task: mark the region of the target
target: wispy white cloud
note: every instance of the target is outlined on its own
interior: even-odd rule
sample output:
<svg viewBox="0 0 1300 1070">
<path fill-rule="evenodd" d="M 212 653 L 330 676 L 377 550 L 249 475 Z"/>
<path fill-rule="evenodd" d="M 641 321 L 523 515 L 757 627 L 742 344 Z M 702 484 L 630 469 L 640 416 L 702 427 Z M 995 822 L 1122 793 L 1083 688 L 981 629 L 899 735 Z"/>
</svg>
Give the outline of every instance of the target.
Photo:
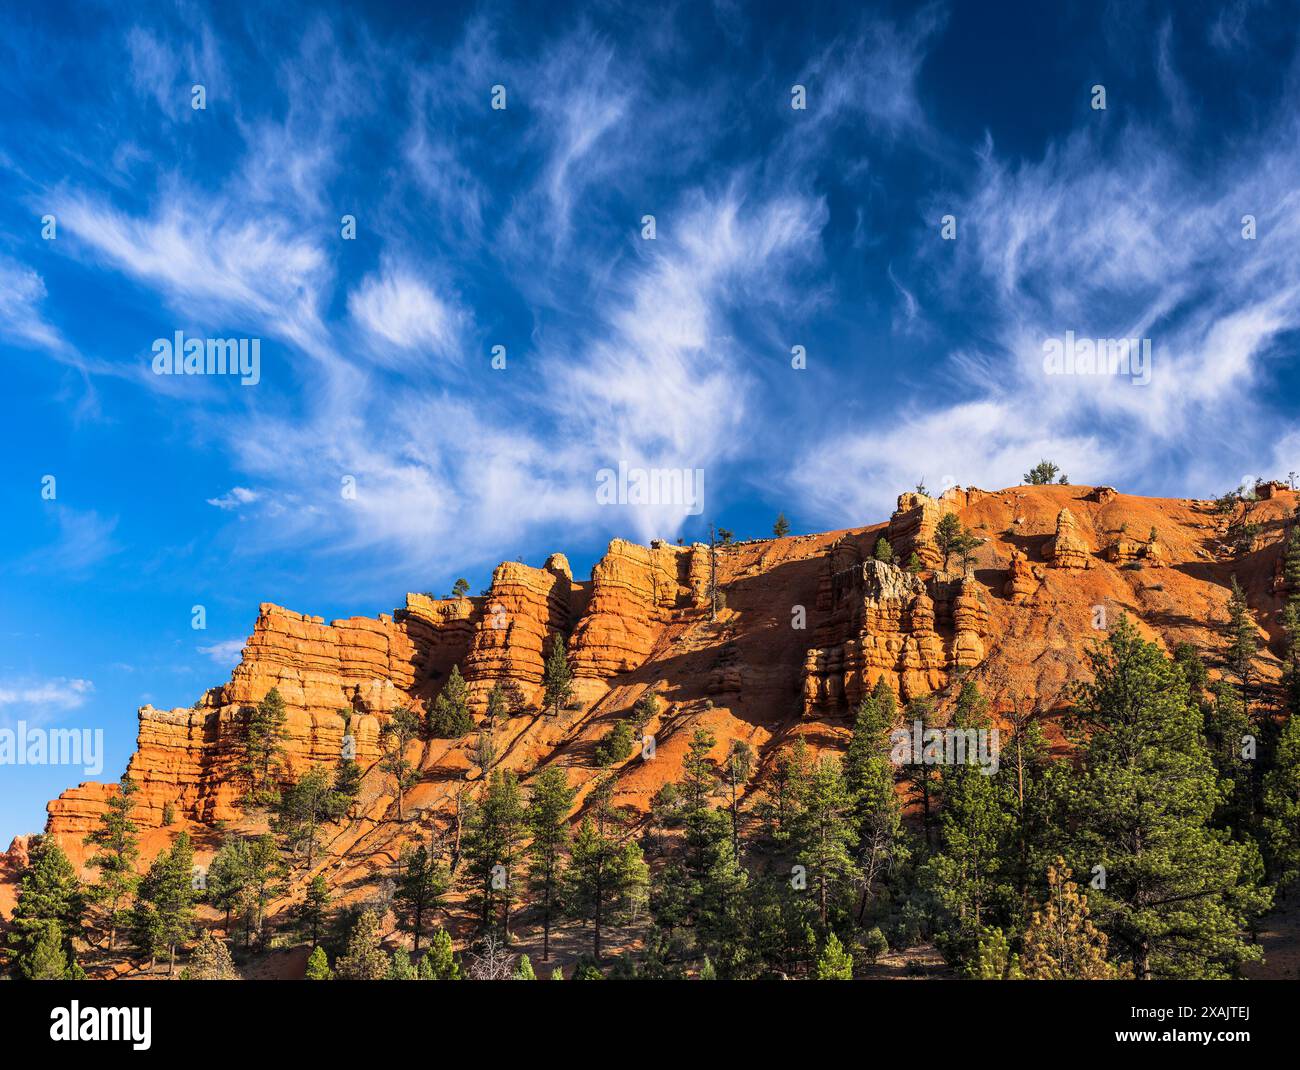
<svg viewBox="0 0 1300 1070">
<path fill-rule="evenodd" d="M 119 551 L 120 547 L 113 536 L 118 524 L 117 516 L 105 517 L 93 510 L 78 510 L 64 505 L 51 503 L 50 507 L 54 512 L 58 534 L 52 542 L 27 555 L 20 563 L 20 569 L 30 573 L 47 573 L 60 578 L 79 578 L 100 562 Z"/>
<path fill-rule="evenodd" d="M 223 667 L 227 667 L 237 662 L 241 656 L 246 640 L 242 638 L 235 638 L 197 647 L 198 652 L 207 656 L 215 663 Z"/>
<path fill-rule="evenodd" d="M 67 710 L 78 708 L 87 702 L 94 690 L 93 682 L 85 679 L 60 677 L 52 679 L 0 679 L 0 707 L 10 706 L 31 707 L 34 711 Z"/>
<path fill-rule="evenodd" d="M 249 505 L 259 500 L 261 496 L 256 491 L 240 486 L 234 486 L 228 492 L 217 497 L 206 499 L 206 503 L 225 511 L 233 510 L 245 505 Z"/>
<path fill-rule="evenodd" d="M 399 363 L 403 357 L 399 353 L 395 361 L 389 350 L 391 346 L 403 351 L 424 350 L 439 356 L 455 359 L 460 356 L 456 345 L 461 313 L 432 290 L 420 276 L 406 267 L 389 264 L 380 272 L 366 277 L 348 297 L 348 309 L 352 317 L 380 343 L 374 350 L 379 363 Z"/>
</svg>

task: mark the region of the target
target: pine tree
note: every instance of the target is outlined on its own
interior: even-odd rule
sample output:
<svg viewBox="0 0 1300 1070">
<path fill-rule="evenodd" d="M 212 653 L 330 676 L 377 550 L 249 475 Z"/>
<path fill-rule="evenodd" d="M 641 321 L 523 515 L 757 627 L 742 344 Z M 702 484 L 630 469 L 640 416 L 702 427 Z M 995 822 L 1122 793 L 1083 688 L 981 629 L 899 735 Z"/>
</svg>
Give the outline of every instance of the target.
<svg viewBox="0 0 1300 1070">
<path fill-rule="evenodd" d="M 400 859 L 401 871 L 394 896 L 399 925 L 413 936 L 413 951 L 418 957 L 421 939 L 427 920 L 438 907 L 450 884 L 450 877 L 446 866 L 436 859 L 431 849 L 421 844 L 413 849 L 404 849 Z"/>
<path fill-rule="evenodd" d="M 926 850 L 932 848 L 935 802 L 935 798 L 938 788 L 938 766 L 923 760 L 919 762 L 913 760 L 909 741 L 907 759 L 900 764 L 901 777 L 907 785 L 913 802 L 919 805 Z M 909 737 L 919 729 L 923 740 L 925 733 L 934 726 L 937 715 L 934 700 L 927 694 L 912 700 L 905 709 L 904 720 Z"/>
<path fill-rule="evenodd" d="M 387 980 L 418 980 L 417 968 L 412 964 L 410 953 L 405 947 L 399 947 L 391 954 Z"/>
<path fill-rule="evenodd" d="M 426 733 L 433 738 L 461 738 L 473 729 L 473 717 L 468 705 L 468 687 L 458 666 L 453 666 L 441 692 L 427 710 L 426 719 Z"/>
<path fill-rule="evenodd" d="M 1058 857 L 1048 869 L 1048 896 L 1043 911 L 1035 913 L 1023 937 L 1023 951 L 1020 964 L 1025 978 L 1032 980 L 1113 980 L 1121 974 L 1107 961 L 1107 937 L 1092 925 L 1086 895 L 1080 895 L 1063 858 Z"/>
<path fill-rule="evenodd" d="M 573 843 L 570 863 L 566 875 L 566 905 L 573 918 L 592 924 L 593 939 L 592 952 L 596 964 L 602 960 L 602 940 L 604 931 L 621 904 L 645 887 L 648 881 L 648 872 L 638 845 L 630 840 L 622 844 L 609 832 L 607 806 L 599 803 L 595 822 L 589 814 L 584 818 Z"/>
<path fill-rule="evenodd" d="M 563 707 L 569 703 L 573 695 L 573 673 L 568 661 L 566 640 L 562 634 L 557 632 L 553 638 L 551 649 L 544 666 L 543 683 L 544 687 L 543 706 L 557 716 Z"/>
<path fill-rule="evenodd" d="M 853 853 L 856 835 L 852 820 L 853 801 L 846 786 L 840 761 L 830 755 L 822 757 L 813 768 L 804 805 L 797 822 L 793 838 L 796 860 L 807 868 L 811 887 L 815 888 L 818 916 L 824 930 L 830 923 L 833 903 L 859 876 Z"/>
<path fill-rule="evenodd" d="M 452 940 L 446 931 L 440 928 L 432 934 L 429 948 L 420 959 L 418 971 L 421 980 L 460 980 L 460 970 L 454 955 Z"/>
<path fill-rule="evenodd" d="M 1144 641 L 1125 616 L 1091 657 L 1094 680 L 1079 690 L 1078 714 L 1091 735 L 1082 749 L 1080 775 L 1063 780 L 1062 810 L 1067 826 L 1077 830 L 1072 850 L 1079 869 L 1104 868 L 1106 886 L 1089 903 L 1114 952 L 1134 965 L 1135 977 L 1225 977 L 1260 955 L 1244 934 L 1252 919 L 1266 908 L 1271 897 L 1254 883 L 1249 849 L 1211 828 L 1211 817 L 1222 795 L 1201 731 L 1199 712 L 1191 701 L 1183 674 L 1155 645 Z"/>
<path fill-rule="evenodd" d="M 109 797 L 106 811 L 100 817 L 100 826 L 85 836 L 83 844 L 97 848 L 86 864 L 100 871 L 100 878 L 88 890 L 88 900 L 106 907 L 104 922 L 108 932 L 108 951 L 114 951 L 118 929 L 129 921 L 129 912 L 126 905 L 139 880 L 134 866 L 139 855 L 137 831 L 138 827 L 131 819 L 137 787 L 127 773 L 120 778 L 118 791 Z"/>
<path fill-rule="evenodd" d="M 332 979 L 332 974 L 324 947 L 317 945 L 313 949 L 308 959 L 305 976 L 306 980 L 322 981 Z"/>
<path fill-rule="evenodd" d="M 38 944 L 43 940 L 49 944 L 48 927 L 52 923 L 57 929 L 65 963 L 73 961 L 72 940 L 80 931 L 85 895 L 74 868 L 64 852 L 51 836 L 42 836 L 31 850 L 28 866 L 19 884 L 17 899 L 9 925 L 8 946 L 19 976 L 23 976 L 24 962 L 31 963 Z M 44 969 L 48 966 L 49 954 L 47 948 L 41 955 Z"/>
<path fill-rule="evenodd" d="M 66 950 L 60 927 L 55 921 L 46 921 L 36 933 L 35 942 L 29 951 L 18 958 L 18 975 L 30 980 L 68 980 L 79 979 L 83 976 L 70 952 Z"/>
<path fill-rule="evenodd" d="M 457 579 L 453 585 L 452 594 L 452 598 L 462 598 L 469 594 L 470 588 L 469 581 L 462 577 Z"/>
<path fill-rule="evenodd" d="M 511 908 L 517 897 L 514 880 L 526 833 L 524 804 L 517 780 L 512 772 L 493 771 L 483 796 L 474 808 L 468 821 L 465 851 L 475 885 L 475 894 L 483 932 L 488 935 L 497 924 L 504 942 L 509 942 Z"/>
<path fill-rule="evenodd" d="M 881 679 L 871 694 L 860 704 L 844 762 L 845 784 L 853 803 L 852 819 L 857 841 L 856 861 L 860 878 L 860 891 L 856 917 L 859 924 L 864 924 L 884 885 L 898 864 L 905 862 L 908 854 L 903 838 L 902 814 L 895 786 L 895 768 L 889 757 L 888 735 L 898 715 L 894 694 Z"/>
<path fill-rule="evenodd" d="M 1229 669 L 1239 681 L 1243 705 L 1248 705 L 1248 687 L 1252 677 L 1252 664 L 1259 647 L 1258 629 L 1250 613 L 1246 598 L 1234 574 L 1232 578 L 1228 610 L 1229 614 L 1228 636 L 1229 642 L 1226 658 Z"/>
<path fill-rule="evenodd" d="M 1004 869 L 1004 860 L 1009 856 L 1012 827 L 993 777 L 971 761 L 945 767 L 941 778 L 943 805 L 940 817 L 939 851 L 927 864 L 927 877 L 948 920 L 945 943 L 948 955 L 962 962 L 973 953 L 990 915 L 1006 909 L 1014 900 L 1014 886 Z M 970 680 L 963 684 L 954 710 L 953 728 L 966 732 L 987 731 L 989 724 L 986 703 Z"/>
<path fill-rule="evenodd" d="M 957 515 L 951 511 L 943 515 L 936 526 L 934 540 L 937 548 L 943 557 L 943 571 L 947 571 L 951 554 L 957 551 L 964 532 L 963 526 Z"/>
<path fill-rule="evenodd" d="M 373 910 L 365 910 L 360 915 L 350 935 L 345 953 L 337 960 L 335 970 L 337 978 L 345 980 L 382 980 L 388 975 L 390 964 L 389 958 L 382 949 L 378 918 Z"/>
<path fill-rule="evenodd" d="M 515 980 L 535 980 L 536 976 L 529 958 L 527 954 L 522 954 L 517 963 L 513 978 Z"/>
<path fill-rule="evenodd" d="M 254 935 L 264 944 L 267 930 L 267 907 L 271 899 L 283 891 L 279 883 L 286 872 L 273 836 L 266 834 L 246 841 L 247 868 L 239 905 L 244 921 L 246 946 L 251 946 Z"/>
<path fill-rule="evenodd" d="M 620 718 L 596 747 L 594 757 L 599 766 L 608 767 L 625 761 L 632 753 L 634 748 L 632 730 L 631 726 L 626 719 Z"/>
<path fill-rule="evenodd" d="M 329 815 L 333 820 L 346 816 L 359 795 L 363 776 L 360 765 L 354 759 L 342 759 L 336 768 L 332 789 L 331 803 Z"/>
<path fill-rule="evenodd" d="M 184 975 L 185 979 L 196 980 L 238 980 L 239 976 L 225 942 L 217 938 L 211 930 L 205 929 L 190 957 L 190 963 Z"/>
<path fill-rule="evenodd" d="M 209 867 L 206 884 L 207 902 L 225 912 L 224 933 L 229 938 L 232 912 L 242 904 L 251 866 L 247 841 L 241 838 L 232 838 L 225 841 Z"/>
<path fill-rule="evenodd" d="M 318 827 L 337 807 L 330 775 L 321 766 L 313 766 L 300 780 L 283 791 L 271 826 L 284 837 L 286 849 L 292 854 L 305 853 L 305 866 L 311 870 L 319 844 Z"/>
<path fill-rule="evenodd" d="M 332 903 L 332 897 L 323 874 L 317 874 L 312 878 L 298 914 L 298 919 L 301 930 L 309 937 L 313 951 L 317 949 L 320 931 L 325 921 Z"/>
<path fill-rule="evenodd" d="M 1263 837 L 1269 863 L 1269 870 L 1280 889 L 1287 890 L 1300 878 L 1300 716 L 1292 712 L 1284 725 L 1275 747 L 1270 769 L 1264 774 L 1263 791 Z"/>
<path fill-rule="evenodd" d="M 773 527 L 773 535 L 777 538 L 781 538 L 787 536 L 790 531 L 790 526 L 788 521 L 783 512 L 779 512 Z"/>
<path fill-rule="evenodd" d="M 853 980 L 853 959 L 851 954 L 844 948 L 836 934 L 832 931 L 828 936 L 822 952 L 817 962 L 816 975 L 819 980 Z"/>
<path fill-rule="evenodd" d="M 744 740 L 732 740 L 723 768 L 723 779 L 729 794 L 729 805 L 733 861 L 738 867 L 740 863 L 740 826 L 739 793 L 741 786 L 747 782 L 753 771 L 755 758 L 753 748 Z"/>
<path fill-rule="evenodd" d="M 197 897 L 193 882 L 193 851 L 188 832 L 181 831 L 170 850 L 160 852 L 139 884 L 133 918 L 133 926 L 137 947 L 154 961 L 159 953 L 166 951 L 168 958 L 168 977 L 174 976 L 177 946 L 190 940 L 195 925 L 194 904 Z"/>
<path fill-rule="evenodd" d="M 527 824 L 532 838 L 529 848 L 529 890 L 540 905 L 542 916 L 543 942 L 542 961 L 549 961 L 551 925 L 563 879 L 563 862 L 570 838 L 566 819 L 577 790 L 569 787 L 564 769 L 549 765 L 535 780 L 526 816 Z"/>
<path fill-rule="evenodd" d="M 1030 485 L 1044 485 L 1053 483 L 1061 469 L 1053 462 L 1043 459 L 1023 476 L 1023 483 Z"/>
<path fill-rule="evenodd" d="M 873 555 L 875 560 L 885 563 L 894 563 L 894 554 L 891 545 L 884 536 L 880 536 L 877 540 L 874 548 Z"/>
<path fill-rule="evenodd" d="M 418 734 L 419 727 L 416 715 L 409 707 L 402 707 L 394 711 L 380 731 L 380 737 L 383 744 L 383 755 L 380 762 L 380 769 L 391 777 L 397 805 L 397 821 L 404 821 L 403 808 L 405 792 L 418 781 L 418 772 L 406 757 L 406 750 Z"/>
<path fill-rule="evenodd" d="M 284 702 L 277 688 L 272 687 L 257 707 L 246 709 L 243 736 L 240 745 L 241 753 L 240 770 L 248 780 L 249 787 L 248 796 L 254 803 L 263 804 L 275 801 L 274 780 L 284 753 L 287 713 Z"/>
</svg>

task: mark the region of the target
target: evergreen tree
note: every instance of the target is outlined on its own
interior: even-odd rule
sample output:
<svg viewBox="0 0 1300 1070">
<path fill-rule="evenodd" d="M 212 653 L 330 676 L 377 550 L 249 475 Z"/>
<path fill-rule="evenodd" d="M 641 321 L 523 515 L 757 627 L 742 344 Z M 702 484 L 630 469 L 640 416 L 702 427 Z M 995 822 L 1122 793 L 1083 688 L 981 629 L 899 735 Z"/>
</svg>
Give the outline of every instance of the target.
<svg viewBox="0 0 1300 1070">
<path fill-rule="evenodd" d="M 418 781 L 418 772 L 406 757 L 406 750 L 418 734 L 419 726 L 416 714 L 408 706 L 395 710 L 380 730 L 380 736 L 383 747 L 383 755 L 380 762 L 380 769 L 391 777 L 397 805 L 397 818 L 399 822 L 404 820 L 403 807 L 405 792 Z"/>
<path fill-rule="evenodd" d="M 196 980 L 238 980 L 239 976 L 225 942 L 217 938 L 211 930 L 205 929 L 191 954 L 188 968 L 183 975 L 183 979 Z"/>
<path fill-rule="evenodd" d="M 1252 665 L 1259 648 L 1258 629 L 1250 613 L 1246 598 L 1234 574 L 1232 578 L 1228 610 L 1229 614 L 1228 636 L 1229 644 L 1226 654 L 1227 665 L 1239 682 L 1243 705 L 1248 704 L 1247 690 L 1252 677 Z"/>
<path fill-rule="evenodd" d="M 773 535 L 777 538 L 781 538 L 787 536 L 790 531 L 790 526 L 788 521 L 783 512 L 779 512 L 773 527 Z"/>
<path fill-rule="evenodd" d="M 350 935 L 345 954 L 336 961 L 336 977 L 345 980 L 382 980 L 388 975 L 390 964 L 388 956 L 383 951 L 379 929 L 379 920 L 373 910 L 366 910 L 361 913 Z"/>
<path fill-rule="evenodd" d="M 957 548 L 963 532 L 963 527 L 960 520 L 954 512 L 948 512 L 943 515 L 936 526 L 934 537 L 936 547 L 943 556 L 943 570 L 947 572 L 950 556 Z"/>
<path fill-rule="evenodd" d="M 138 827 L 131 819 L 137 787 L 127 774 L 122 775 L 117 792 L 109 796 L 107 808 L 100 818 L 100 826 L 85 836 L 83 844 L 97 848 L 86 864 L 100 871 L 100 878 L 88 890 L 88 900 L 105 907 L 104 927 L 108 930 L 108 951 L 114 951 L 118 929 L 129 922 L 127 903 L 139 880 L 134 866 L 139 855 L 137 831 Z"/>
<path fill-rule="evenodd" d="M 573 918 L 592 924 L 594 961 L 598 964 L 602 958 L 604 930 L 621 905 L 647 885 L 649 875 L 640 850 L 634 841 L 620 843 L 609 831 L 607 807 L 602 804 L 597 807 L 596 821 L 589 815 L 584 818 L 573 843 L 570 863 L 566 873 L 566 905 Z"/>
<path fill-rule="evenodd" d="M 566 640 L 563 635 L 557 632 L 553 638 L 551 649 L 544 666 L 543 681 L 544 688 L 543 707 L 557 716 L 563 707 L 569 703 L 573 695 L 573 673 L 568 661 Z"/>
<path fill-rule="evenodd" d="M 18 957 L 18 975 L 31 980 L 76 980 L 84 977 L 71 953 L 66 950 L 60 926 L 55 921 L 46 921 L 35 933 L 35 941 L 30 950 Z"/>
<path fill-rule="evenodd" d="M 842 945 L 836 934 L 832 930 L 829 934 L 817 963 L 816 975 L 819 980 L 853 980 L 853 957 Z"/>
<path fill-rule="evenodd" d="M 242 838 L 231 838 L 226 840 L 214 858 L 208 870 L 206 886 L 207 900 L 211 905 L 225 912 L 224 933 L 230 937 L 231 914 L 242 904 L 251 866 L 247 841 Z"/>
<path fill-rule="evenodd" d="M 312 879 L 309 885 L 298 915 L 299 924 L 302 932 L 309 937 L 313 951 L 318 948 L 320 931 L 327 917 L 332 901 L 332 897 L 323 874 L 317 874 Z"/>
<path fill-rule="evenodd" d="M 272 687 L 257 707 L 245 709 L 244 731 L 240 744 L 239 769 L 248 780 L 248 798 L 259 805 L 275 801 L 275 781 L 284 752 L 287 716 L 284 702 L 277 688 Z"/>
<path fill-rule="evenodd" d="M 307 963 L 305 979 L 319 981 L 332 979 L 332 974 L 324 947 L 318 945 L 313 948 Z"/>
<path fill-rule="evenodd" d="M 174 975 L 177 946 L 190 940 L 194 927 L 194 902 L 197 897 L 193 884 L 193 850 L 188 833 L 182 831 L 169 850 L 160 852 L 139 884 L 133 918 L 133 928 L 137 947 L 153 961 L 165 950 L 168 957 L 168 977 Z"/>
<path fill-rule="evenodd" d="M 909 741 L 907 758 L 900 765 L 901 776 L 908 788 L 912 801 L 919 806 L 926 849 L 930 849 L 933 843 L 933 820 L 935 808 L 935 799 L 938 789 L 938 766 L 924 761 L 914 761 Z M 935 724 L 937 716 L 934 700 L 928 694 L 914 699 L 905 708 L 904 722 L 909 737 L 919 730 L 923 737 Z"/>
<path fill-rule="evenodd" d="M 1071 871 L 1059 856 L 1048 869 L 1048 897 L 1043 910 L 1035 913 L 1024 935 L 1021 965 L 1025 978 L 1033 980 L 1114 980 L 1120 974 L 1107 960 L 1107 936 L 1095 928 L 1090 920 L 1086 895 L 1079 895 L 1077 885 L 1070 880 Z"/>
<path fill-rule="evenodd" d="M 739 791 L 753 773 L 755 758 L 753 748 L 744 740 L 732 740 L 723 767 L 723 780 L 729 795 L 729 805 L 733 861 L 739 867 L 741 858 L 740 841 Z"/>
<path fill-rule="evenodd" d="M 1007 907 L 1014 902 L 1014 888 L 1004 869 L 1003 860 L 1010 855 L 1011 825 L 993 777 L 970 760 L 945 768 L 942 777 L 943 806 L 940 818 L 939 852 L 927 864 L 927 877 L 947 918 L 945 949 L 954 960 L 966 961 L 973 952 L 991 914 L 1004 918 Z M 964 682 L 955 707 L 953 728 L 966 732 L 988 731 L 989 722 L 986 704 L 973 682 Z"/>
<path fill-rule="evenodd" d="M 454 955 L 452 940 L 446 931 L 440 928 L 433 932 L 428 949 L 420 959 L 418 973 L 420 980 L 460 980 L 460 969 Z"/>
<path fill-rule="evenodd" d="M 31 850 L 28 865 L 19 884 L 17 899 L 9 924 L 8 947 L 19 976 L 23 976 L 24 964 L 31 965 L 38 943 L 50 943 L 49 925 L 55 926 L 61 945 L 64 964 L 75 961 L 72 951 L 72 940 L 80 931 L 85 895 L 74 868 L 64 852 L 51 836 L 42 836 Z M 40 955 L 42 969 L 48 969 L 50 956 L 48 946 Z"/>
<path fill-rule="evenodd" d="M 606 767 L 623 762 L 632 754 L 634 748 L 632 730 L 631 726 L 626 719 L 620 718 L 595 748 L 595 758 L 598 765 Z"/>
<path fill-rule="evenodd" d="M 428 918 L 438 907 L 450 884 L 450 876 L 446 866 L 437 860 L 432 850 L 421 844 L 413 849 L 405 848 L 400 859 L 401 870 L 394 896 L 399 925 L 413 936 L 413 951 L 418 956 L 422 937 Z"/>
<path fill-rule="evenodd" d="M 475 885 L 475 894 L 483 932 L 488 935 L 499 924 L 503 942 L 509 942 L 511 907 L 518 896 L 513 883 L 526 834 L 525 810 L 518 782 L 513 773 L 498 771 L 492 773 L 483 796 L 474 807 L 468 820 L 465 853 Z"/>
<path fill-rule="evenodd" d="M 1265 775 L 1263 785 L 1263 836 L 1269 862 L 1269 870 L 1280 889 L 1287 890 L 1300 878 L 1300 717 L 1293 712 L 1284 725 L 1274 751 L 1271 767 Z"/>
<path fill-rule="evenodd" d="M 463 598 L 468 595 L 470 588 L 469 581 L 462 577 L 457 579 L 453 585 L 452 594 L 452 598 Z"/>
<path fill-rule="evenodd" d="M 873 555 L 875 560 L 885 563 L 894 563 L 894 553 L 890 544 L 884 536 L 880 536 L 877 540 L 874 548 Z"/>
<path fill-rule="evenodd" d="M 405 947 L 399 947 L 391 954 L 387 980 L 418 980 L 417 968 L 412 964 L 410 953 Z"/>
<path fill-rule="evenodd" d="M 903 835 L 901 806 L 895 788 L 895 768 L 889 757 L 888 735 L 897 718 L 897 708 L 893 693 L 882 679 L 858 709 L 844 764 L 845 783 L 853 804 L 852 818 L 857 844 L 856 861 L 860 879 L 860 891 L 856 917 L 859 924 L 864 924 L 896 866 L 906 861 L 908 852 Z"/>
<path fill-rule="evenodd" d="M 563 862 L 570 838 L 566 819 L 577 790 L 569 788 L 564 769 L 549 765 L 535 781 L 526 815 L 527 825 L 532 838 L 528 849 L 529 861 L 529 890 L 540 905 L 542 916 L 543 942 L 542 961 L 549 961 L 551 927 L 563 878 Z"/>
<path fill-rule="evenodd" d="M 458 666 L 453 666 L 442 690 L 426 712 L 426 733 L 433 738 L 461 738 L 473 729 L 473 717 L 468 705 L 468 687 Z"/>
<path fill-rule="evenodd" d="M 1053 483 L 1061 469 L 1055 464 L 1046 459 L 1042 460 L 1023 476 L 1023 483 L 1030 485 L 1044 485 Z"/>
<path fill-rule="evenodd" d="M 319 842 L 318 826 L 335 811 L 337 805 L 330 776 L 323 767 L 313 766 L 300 780 L 283 791 L 272 827 L 283 836 L 286 848 L 291 854 L 305 854 L 305 865 L 309 871 L 312 867 Z"/>
<path fill-rule="evenodd" d="M 282 889 L 279 883 L 286 872 L 273 836 L 265 834 L 246 841 L 246 859 L 247 867 L 239 904 L 244 921 L 246 946 L 251 946 L 254 934 L 264 946 L 267 932 L 267 907 L 271 899 L 280 894 Z"/>
<path fill-rule="evenodd" d="M 529 958 L 527 954 L 522 954 L 519 959 L 513 977 L 514 980 L 535 980 L 536 976 Z"/>
<path fill-rule="evenodd" d="M 634 707 L 632 719 L 636 743 L 641 743 L 648 725 L 659 714 L 659 700 L 653 691 L 648 690 L 643 694 Z"/>
<path fill-rule="evenodd" d="M 806 799 L 793 836 L 796 860 L 807 868 L 810 884 L 815 892 L 818 916 L 824 931 L 830 923 L 833 903 L 859 876 L 853 853 L 856 837 L 852 821 L 853 801 L 846 786 L 840 761 L 829 755 L 821 758 L 813 768 Z"/>
<path fill-rule="evenodd" d="M 359 795 L 363 775 L 360 765 L 354 759 L 342 759 L 336 769 L 333 783 L 329 816 L 334 820 L 346 816 Z"/>
<path fill-rule="evenodd" d="M 1063 811 L 1076 834 L 1072 852 L 1084 871 L 1103 866 L 1106 887 L 1089 903 L 1114 952 L 1133 964 L 1136 978 L 1227 976 L 1260 954 L 1244 935 L 1252 919 L 1268 906 L 1270 896 L 1254 883 L 1249 850 L 1210 826 L 1221 793 L 1201 730 L 1199 712 L 1191 701 L 1183 673 L 1123 617 L 1103 645 L 1089 654 L 1095 680 L 1079 689 L 1078 715 L 1091 734 L 1082 749 L 1080 774 L 1064 781 Z"/>
</svg>

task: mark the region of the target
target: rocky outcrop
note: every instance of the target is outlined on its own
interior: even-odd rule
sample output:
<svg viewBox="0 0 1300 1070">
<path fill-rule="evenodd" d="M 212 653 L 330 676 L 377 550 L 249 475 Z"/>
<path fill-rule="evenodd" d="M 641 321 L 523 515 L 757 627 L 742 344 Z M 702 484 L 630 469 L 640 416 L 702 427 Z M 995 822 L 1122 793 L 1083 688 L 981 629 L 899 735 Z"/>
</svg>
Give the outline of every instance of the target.
<svg viewBox="0 0 1300 1070">
<path fill-rule="evenodd" d="M 956 665 L 974 665 L 983 658 L 982 637 L 987 633 L 989 614 L 982 586 L 972 579 L 934 585 L 939 601 L 923 579 L 893 564 L 864 558 L 856 540 L 844 539 L 829 550 L 816 604 L 825 617 L 805 658 L 803 695 L 805 716 L 857 704 L 881 679 L 905 699 L 937 690 L 947 682 L 949 670 Z M 951 648 L 939 631 L 939 617 L 946 617 L 954 630 Z"/>
<path fill-rule="evenodd" d="M 1055 538 L 1048 544 L 1047 555 L 1055 568 L 1084 569 L 1091 567 L 1093 548 L 1080 532 L 1075 516 L 1066 508 L 1059 511 L 1056 521 Z"/>
<path fill-rule="evenodd" d="M 1038 590 L 1043 578 L 1042 570 L 1029 562 L 1027 554 L 1021 549 L 1012 547 L 1007 581 L 1004 586 L 1004 595 L 1014 604 L 1021 604 L 1029 598 Z"/>
<path fill-rule="evenodd" d="M 896 561 L 905 566 L 914 552 L 925 568 L 936 569 L 942 565 L 942 556 L 934 542 L 935 529 L 944 511 L 939 502 L 927 495 L 917 492 L 909 492 L 899 496 L 896 509 L 890 519 L 886 535 Z"/>
<path fill-rule="evenodd" d="M 1102 505 L 1106 504 L 1118 497 L 1118 492 L 1115 488 L 1108 486 L 1097 486 L 1088 494 L 1087 499 Z"/>
<path fill-rule="evenodd" d="M 534 705 L 540 703 L 545 659 L 557 634 L 568 634 L 571 622 L 572 576 L 566 557 L 555 553 L 542 568 L 534 568 L 519 562 L 506 562 L 496 567 L 482 613 L 476 624 L 462 672 L 469 685 L 470 703 L 478 713 L 486 708 L 488 695 L 497 682 L 514 682 L 527 702 Z"/>
</svg>

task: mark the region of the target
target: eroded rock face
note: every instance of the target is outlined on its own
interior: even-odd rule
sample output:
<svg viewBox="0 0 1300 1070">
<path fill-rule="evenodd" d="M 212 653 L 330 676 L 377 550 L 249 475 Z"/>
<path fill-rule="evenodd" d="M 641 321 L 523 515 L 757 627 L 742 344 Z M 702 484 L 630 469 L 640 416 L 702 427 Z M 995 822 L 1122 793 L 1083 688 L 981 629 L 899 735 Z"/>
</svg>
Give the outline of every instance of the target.
<svg viewBox="0 0 1300 1070">
<path fill-rule="evenodd" d="M 857 541 L 847 539 L 834 546 L 827 555 L 817 606 L 829 618 L 818 630 L 804 666 L 804 715 L 855 706 L 881 679 L 906 700 L 944 686 L 951 666 L 976 664 L 983 657 L 982 638 L 988 627 L 988 611 L 981 588 L 973 579 L 934 584 L 939 603 L 923 579 L 891 563 L 863 559 Z M 954 629 L 952 648 L 937 629 L 940 616 L 945 616 Z"/>
<path fill-rule="evenodd" d="M 899 496 L 896 509 L 889 522 L 886 537 L 892 548 L 895 560 L 905 566 L 914 551 L 925 568 L 936 569 L 942 565 L 942 556 L 934 542 L 935 529 L 945 510 L 939 502 L 927 495 L 915 492 L 909 492 Z"/>
<path fill-rule="evenodd" d="M 555 636 L 569 631 L 574 587 L 567 559 L 558 554 L 551 557 L 543 568 L 534 568 L 519 562 L 506 562 L 496 567 L 483 612 L 476 625 L 462 672 L 469 685 L 470 705 L 480 714 L 486 708 L 488 695 L 497 681 L 507 679 L 517 683 L 527 703 L 540 704 L 545 660 Z"/>
<path fill-rule="evenodd" d="M 1041 570 L 1031 564 L 1026 553 L 1018 548 L 1012 548 L 1008 578 L 1004 587 L 1004 595 L 1015 604 L 1021 604 L 1036 592 L 1042 580 Z"/>
<path fill-rule="evenodd" d="M 1091 567 L 1093 548 L 1079 530 L 1076 519 L 1069 509 L 1065 508 L 1060 511 L 1057 517 L 1055 537 L 1048 547 L 1048 556 L 1055 568 L 1084 569 Z"/>
</svg>

